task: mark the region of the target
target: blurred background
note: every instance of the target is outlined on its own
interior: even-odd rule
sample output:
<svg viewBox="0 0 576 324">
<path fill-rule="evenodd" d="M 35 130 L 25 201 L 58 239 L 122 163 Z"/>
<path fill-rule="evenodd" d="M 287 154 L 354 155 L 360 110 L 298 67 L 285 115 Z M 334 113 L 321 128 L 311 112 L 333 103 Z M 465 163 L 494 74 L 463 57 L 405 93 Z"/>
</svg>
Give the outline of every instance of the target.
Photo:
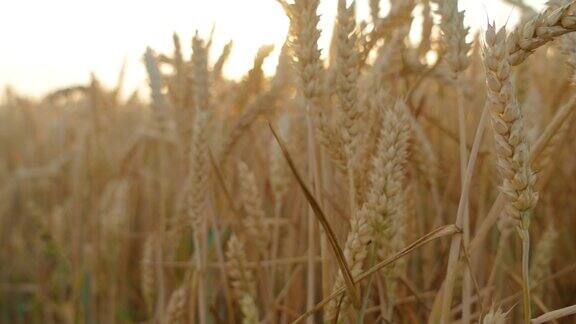
<svg viewBox="0 0 576 324">
<path fill-rule="evenodd" d="M 170 52 L 172 48 L 171 34 L 176 31 L 181 37 L 186 54 L 190 53 L 189 41 L 197 28 L 202 36 L 207 37 L 214 25 L 214 44 L 212 48 L 212 60 L 228 40 L 234 40 L 232 53 L 224 71 L 225 75 L 231 78 L 238 78 L 250 68 L 253 58 L 259 47 L 264 44 L 276 44 L 275 51 L 264 67 L 265 73 L 272 73 L 277 61 L 277 56 L 288 29 L 288 20 L 279 4 L 273 0 L 166 0 L 162 1 L 104 0 L 97 1 L 75 0 L 8 0 L 0 2 L 0 89 L 10 86 L 18 93 L 39 97 L 56 88 L 89 82 L 92 71 L 106 85 L 114 85 L 122 66 L 126 63 L 125 92 L 131 92 L 137 88 L 145 88 L 145 70 L 140 60 L 147 44 L 159 52 Z M 474 32 L 486 26 L 487 19 L 495 20 L 498 25 L 507 23 L 512 26 L 518 19 L 518 10 L 511 5 L 500 0 L 460 0 L 460 9 L 466 10 L 466 23 Z M 336 9 L 337 0 L 322 0 L 320 6 L 322 37 L 319 44 L 327 49 Z M 365 20 L 368 16 L 368 1 L 357 0 L 357 17 Z M 538 10 L 544 6 L 546 0 L 527 0 L 526 2 Z M 382 0 L 382 12 L 388 11 L 388 2 Z M 419 36 L 415 27 L 412 34 L 415 42 Z M 414 22 L 415 26 L 420 26 L 420 19 L 416 16 Z"/>
</svg>

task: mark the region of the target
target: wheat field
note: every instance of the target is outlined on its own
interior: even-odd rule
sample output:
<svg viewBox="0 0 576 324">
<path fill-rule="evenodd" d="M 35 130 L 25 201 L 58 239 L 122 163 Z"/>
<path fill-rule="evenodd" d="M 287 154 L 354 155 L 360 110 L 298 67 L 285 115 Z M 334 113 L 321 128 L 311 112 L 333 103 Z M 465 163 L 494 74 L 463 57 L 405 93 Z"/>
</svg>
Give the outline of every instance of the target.
<svg viewBox="0 0 576 324">
<path fill-rule="evenodd" d="M 0 99 L 0 323 L 466 323 L 576 323 L 576 187 L 575 124 L 576 94 L 576 4 L 566 0 L 550 0 L 540 13 L 520 0 L 507 0 L 522 13 L 518 25 L 497 26 L 489 20 L 477 33 L 466 27 L 457 0 L 391 0 L 389 12 L 382 14 L 380 0 L 367 0 L 371 11 L 369 20 L 357 20 L 354 2 L 339 0 L 329 49 L 319 49 L 318 0 L 276 0 L 291 21 L 274 75 L 266 76 L 261 68 L 275 48 L 264 44 L 255 55 L 252 68 L 240 81 L 226 77 L 222 70 L 235 45 L 228 43 L 221 52 L 212 51 L 212 36 L 196 33 L 191 42 L 173 34 L 173 52 L 163 54 L 148 47 L 141 60 L 148 73 L 149 95 L 123 96 L 122 72 L 115 87 L 106 87 L 93 75 L 91 82 L 58 89 L 37 100 L 7 89 Z M 413 28 L 420 30 L 420 41 L 408 37 Z M 417 12 L 422 17 L 419 27 L 412 23 Z M 193 49 L 190 58 L 182 54 L 186 47 Z"/>
</svg>

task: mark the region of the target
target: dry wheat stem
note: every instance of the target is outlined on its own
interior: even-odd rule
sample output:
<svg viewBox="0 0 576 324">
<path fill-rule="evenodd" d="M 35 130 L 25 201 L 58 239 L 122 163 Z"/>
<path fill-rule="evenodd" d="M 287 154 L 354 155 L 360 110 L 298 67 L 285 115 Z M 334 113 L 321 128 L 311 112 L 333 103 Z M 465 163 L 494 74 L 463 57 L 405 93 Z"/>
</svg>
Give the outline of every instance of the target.
<svg viewBox="0 0 576 324">
<path fill-rule="evenodd" d="M 531 320 L 531 324 L 537 324 L 544 323 L 558 319 L 564 317 L 576 314 L 576 305 L 571 305 L 573 306 L 570 306 L 555 310 L 544 314 L 536 318 Z"/>
<path fill-rule="evenodd" d="M 464 171 L 467 165 L 466 134 L 464 103 L 464 96 L 461 83 L 463 75 L 462 72 L 469 66 L 470 62 L 468 55 L 470 48 L 470 44 L 466 42 L 465 38 L 468 32 L 468 28 L 464 28 L 463 20 L 464 18 L 464 12 L 458 12 L 458 0 L 448 0 L 440 2 L 438 11 L 442 19 L 440 26 L 443 33 L 443 39 L 446 53 L 443 58 L 448 64 L 451 71 L 451 76 L 454 77 L 457 96 L 459 140 L 459 150 L 461 177 L 461 186 L 463 189 L 465 178 Z M 470 323 L 470 317 L 471 280 L 468 269 L 464 269 L 463 300 L 464 300 L 463 323 Z M 469 244 L 469 210 L 467 198 L 465 198 L 464 215 L 462 222 L 464 233 L 463 239 L 465 244 Z"/>
<path fill-rule="evenodd" d="M 273 133 L 274 137 L 281 149 L 283 154 L 305 195 L 314 214 L 318 219 L 327 236 L 328 240 L 338 262 L 338 265 L 345 279 L 346 287 L 352 297 L 355 306 L 359 305 L 360 300 L 353 282 L 351 272 L 346 263 L 344 254 L 339 246 L 334 233 L 322 209 L 306 185 L 305 185 L 288 152 L 286 146 L 270 123 L 269 125 L 270 129 Z M 314 254 L 309 252 L 312 248 L 308 245 L 309 253 L 308 264 L 314 261 Z"/>
<path fill-rule="evenodd" d="M 472 176 L 485 128 L 486 120 L 489 114 L 488 105 L 485 105 L 479 122 L 476 131 L 472 149 L 466 170 L 458 207 L 455 225 L 461 227 L 462 222 L 465 210 L 465 203 L 468 198 Z M 460 235 L 456 235 L 451 241 L 449 256 L 445 280 L 442 285 L 442 313 L 449 311 L 451 306 L 452 292 L 456 274 L 456 268 L 459 257 L 461 239 Z"/>
</svg>

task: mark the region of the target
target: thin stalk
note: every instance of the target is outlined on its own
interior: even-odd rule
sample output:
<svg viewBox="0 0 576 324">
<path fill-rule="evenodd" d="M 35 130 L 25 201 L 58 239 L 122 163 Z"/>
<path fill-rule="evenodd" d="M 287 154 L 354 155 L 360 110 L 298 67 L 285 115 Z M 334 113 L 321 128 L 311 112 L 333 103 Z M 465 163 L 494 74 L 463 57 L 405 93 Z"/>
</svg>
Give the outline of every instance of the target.
<svg viewBox="0 0 576 324">
<path fill-rule="evenodd" d="M 373 274 L 369 277 L 365 293 L 362 299 L 362 305 L 358 313 L 358 316 L 357 323 L 363 323 L 364 321 L 364 315 L 367 308 L 371 289 L 373 282 L 374 278 L 374 274 Z M 370 267 L 374 265 L 376 252 L 375 254 L 375 246 L 373 243 L 370 248 L 370 257 L 369 261 Z"/>
<path fill-rule="evenodd" d="M 197 294 L 198 290 L 197 288 L 199 279 L 198 277 L 199 275 L 196 269 L 191 269 L 191 279 L 189 285 L 190 296 L 189 299 L 188 304 L 188 308 L 190 311 L 189 318 L 191 322 L 195 321 L 196 317 L 196 299 L 198 298 Z M 194 254 L 197 254 L 197 252 L 194 252 Z M 196 258 L 195 256 L 193 257 Z"/>
<path fill-rule="evenodd" d="M 360 307 L 360 298 L 354 286 L 352 275 L 346 262 L 344 254 L 337 241 L 336 237 L 324 212 L 320 206 L 316 198 L 312 194 L 305 183 L 303 181 L 285 145 L 271 124 L 269 124 L 270 129 L 279 145 L 285 158 L 289 165 L 308 202 L 312 208 L 314 213 L 317 217 L 328 239 L 332 249 L 338 262 L 338 265 L 344 276 L 346 287 L 352 298 L 354 306 L 358 308 Z"/>
<path fill-rule="evenodd" d="M 426 134 L 423 129 L 421 124 L 418 121 L 413 113 L 408 113 L 407 116 L 409 117 L 411 126 L 414 130 L 415 136 L 420 142 L 425 152 L 431 160 L 431 163 L 437 163 L 438 159 Z M 435 227 L 441 226 L 443 223 L 443 209 L 436 179 L 430 179 L 433 181 L 430 185 L 432 196 L 432 200 L 434 203 L 436 214 L 433 223 Z M 406 103 L 409 104 L 409 96 L 407 96 Z"/>
<path fill-rule="evenodd" d="M 159 233 L 159 237 L 157 249 L 159 265 L 164 261 L 163 250 L 165 240 L 166 220 L 166 191 L 167 193 L 165 172 L 166 168 L 166 160 L 165 147 L 163 142 L 161 142 L 158 147 L 159 161 L 158 171 L 160 184 L 159 203 L 159 215 L 160 219 L 158 231 Z M 158 283 L 159 287 L 158 296 L 158 315 L 162 316 L 164 314 L 165 306 L 165 292 L 164 269 L 161 265 L 158 269 Z"/>
<path fill-rule="evenodd" d="M 274 226 L 273 230 L 272 247 L 270 256 L 270 260 L 275 260 L 278 256 L 280 240 L 280 226 L 279 221 L 272 226 Z M 270 291 L 273 296 L 274 293 L 275 283 L 276 281 L 277 267 L 272 265 L 271 272 L 271 276 L 270 283 L 271 281 Z M 274 210 L 274 216 L 277 220 L 281 221 L 281 211 L 282 207 L 280 201 L 275 201 Z"/>
<path fill-rule="evenodd" d="M 309 206 L 307 215 L 308 219 L 307 225 L 308 229 L 307 237 L 308 245 L 307 291 L 306 300 L 307 310 L 313 309 L 315 302 L 315 260 L 315 233 L 314 229 L 315 221 L 314 210 Z M 306 105 L 307 119 L 307 136 L 308 154 L 309 176 L 309 181 L 313 183 L 315 190 L 318 185 L 318 176 L 316 164 L 316 150 L 314 138 L 314 126 L 312 118 L 312 106 L 308 101 Z M 309 318 L 306 323 L 313 324 L 313 319 Z M 319 196 L 317 190 L 315 193 L 318 198 Z"/>
<path fill-rule="evenodd" d="M 465 172 L 467 164 L 467 153 L 466 142 L 467 144 L 464 105 L 464 98 L 463 89 L 460 83 L 462 75 L 458 72 L 456 80 L 457 103 L 458 109 L 459 131 L 459 147 L 460 159 L 461 181 L 461 187 L 463 188 L 465 181 Z M 462 290 L 463 302 L 463 306 L 462 319 L 464 324 L 470 323 L 471 309 L 470 305 L 471 295 L 472 294 L 470 272 L 467 267 L 464 270 L 464 278 Z M 465 246 L 469 246 L 470 240 L 469 210 L 468 197 L 465 196 L 463 224 L 463 237 Z"/>
<path fill-rule="evenodd" d="M 214 206 L 213 201 L 214 197 L 210 197 L 210 204 L 211 212 L 210 210 L 213 231 L 215 239 L 214 239 L 216 250 L 216 255 L 218 260 L 218 264 L 220 268 L 221 278 L 224 284 L 223 287 L 225 301 L 227 310 L 229 314 L 229 323 L 235 324 L 235 320 L 233 315 L 234 311 L 232 300 L 232 293 L 230 289 L 228 277 L 225 266 L 226 264 L 224 253 L 224 249 L 222 245 L 222 241 L 221 236 L 220 227 Z"/>
<path fill-rule="evenodd" d="M 506 246 L 509 234 L 509 231 L 506 231 L 501 234 L 495 256 L 494 261 L 491 272 L 490 273 L 487 286 L 493 286 L 495 282 L 496 278 L 496 274 L 502 260 L 503 253 Z"/>
<path fill-rule="evenodd" d="M 199 231 L 195 231 L 194 236 L 194 243 L 196 251 L 194 255 L 195 255 L 198 277 L 197 289 L 198 293 L 198 304 L 199 322 L 202 324 L 207 324 L 207 314 L 206 312 L 207 308 L 205 292 L 205 279 L 204 281 L 205 273 L 205 269 L 204 260 L 203 256 L 204 254 L 201 248 L 201 242 L 200 235 Z"/>
<path fill-rule="evenodd" d="M 329 244 L 324 230 L 320 230 L 320 256 L 322 261 L 321 264 L 322 288 L 322 298 L 324 298 L 330 294 L 332 286 L 331 275 L 330 277 L 331 272 L 330 271 L 331 267 L 329 257 Z M 332 188 L 334 184 L 331 175 L 333 171 L 330 167 L 330 162 L 325 150 L 321 150 L 321 161 L 322 179 L 323 183 L 322 188 Z M 328 214 L 334 214 L 331 210 Z M 318 197 L 319 199 L 322 197 Z"/>
<path fill-rule="evenodd" d="M 462 240 L 462 236 L 458 233 L 453 238 L 450 246 L 449 257 L 446 276 L 443 286 L 442 303 L 440 324 L 449 323 L 450 312 L 457 267 Z M 469 193 L 471 180 L 484 131 L 488 112 L 488 105 L 485 105 L 479 122 L 477 128 L 471 154 L 467 166 L 456 217 L 455 225 L 461 230 L 465 209 L 465 205 Z"/>
<path fill-rule="evenodd" d="M 377 290 L 379 302 L 377 306 L 380 313 L 380 316 L 385 316 L 383 315 L 387 313 L 386 308 L 387 310 L 387 300 L 385 294 L 384 280 L 382 275 L 379 274 L 377 277 Z"/>
<path fill-rule="evenodd" d="M 548 322 L 557 319 L 574 314 L 576 313 L 576 305 L 571 305 L 573 306 L 570 306 L 555 310 L 548 312 L 532 320 L 532 324 L 539 324 Z"/>
<path fill-rule="evenodd" d="M 522 285 L 523 293 L 523 302 L 524 320 L 524 324 L 530 324 L 531 320 L 531 302 L 530 283 L 529 260 L 530 243 L 529 228 L 529 214 L 525 212 L 522 216 L 522 227 L 521 231 L 522 247 L 522 277 L 523 281 Z"/>
</svg>

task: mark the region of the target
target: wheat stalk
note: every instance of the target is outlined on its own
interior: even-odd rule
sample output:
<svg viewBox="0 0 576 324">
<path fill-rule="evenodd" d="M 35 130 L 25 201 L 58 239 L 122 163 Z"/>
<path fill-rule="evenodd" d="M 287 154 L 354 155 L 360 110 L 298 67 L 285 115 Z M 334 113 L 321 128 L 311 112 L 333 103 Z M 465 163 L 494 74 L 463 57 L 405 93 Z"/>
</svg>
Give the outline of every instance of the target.
<svg viewBox="0 0 576 324">
<path fill-rule="evenodd" d="M 154 300 L 154 296 L 156 292 L 156 273 L 154 265 L 156 259 L 155 254 L 155 249 L 157 244 L 155 235 L 151 234 L 146 239 L 144 245 L 142 254 L 141 273 L 141 288 L 145 303 L 147 306 L 149 311 L 153 309 Z"/>
<path fill-rule="evenodd" d="M 461 84 L 463 73 L 470 64 L 469 53 L 471 46 L 465 39 L 468 33 L 469 29 L 464 27 L 464 12 L 458 11 L 458 0 L 445 0 L 439 2 L 438 11 L 442 19 L 440 25 L 443 35 L 444 52 L 443 59 L 447 62 L 449 69 L 449 78 L 455 82 L 458 112 L 459 150 L 460 166 L 461 174 L 460 178 L 462 187 L 464 187 L 465 177 L 464 170 L 466 170 L 468 155 L 466 147 L 467 138 L 466 133 L 466 123 L 464 105 L 464 97 L 463 88 Z M 470 322 L 471 310 L 470 311 L 471 288 L 471 280 L 469 271 L 466 268 L 464 272 L 463 295 L 463 321 L 466 323 Z M 468 200 L 465 205 L 464 216 L 462 220 L 464 231 L 463 239 L 465 246 L 469 244 L 470 237 L 469 214 Z"/>
</svg>

